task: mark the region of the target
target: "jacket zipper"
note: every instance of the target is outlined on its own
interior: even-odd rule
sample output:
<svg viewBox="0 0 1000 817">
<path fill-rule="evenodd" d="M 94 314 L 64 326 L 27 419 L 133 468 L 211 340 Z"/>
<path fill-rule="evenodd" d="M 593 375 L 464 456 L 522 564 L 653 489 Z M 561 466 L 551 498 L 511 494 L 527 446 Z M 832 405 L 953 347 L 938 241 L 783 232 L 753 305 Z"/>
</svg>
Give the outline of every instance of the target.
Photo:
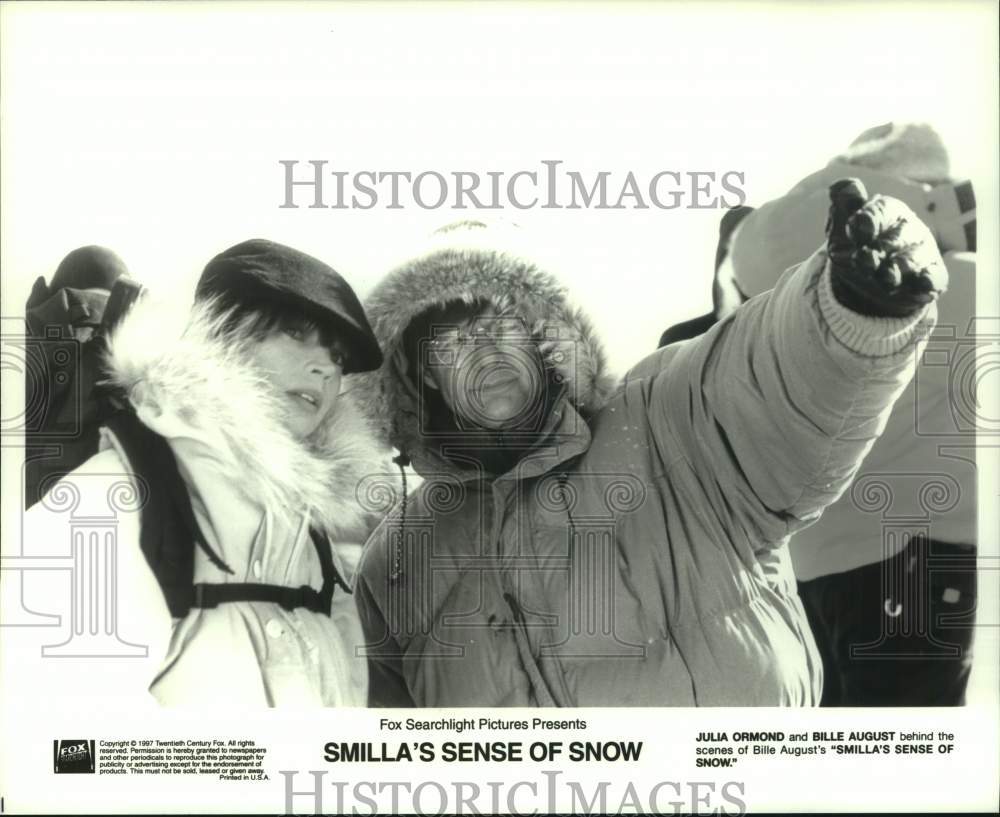
<svg viewBox="0 0 1000 817">
<path fill-rule="evenodd" d="M 527 629 L 527 624 L 522 607 L 512 592 L 505 591 L 498 571 L 495 575 L 498 587 L 513 617 L 513 628 L 515 639 L 521 659 L 533 688 L 539 705 L 546 707 L 557 707 L 561 704 L 555 699 L 544 677 L 532 651 Z M 503 514 L 503 508 L 494 492 L 493 501 L 493 546 L 495 557 L 499 563 L 502 555 L 501 538 Z M 557 662 L 555 669 L 559 675 L 566 702 L 571 700 L 566 687 L 561 668 Z"/>
<path fill-rule="evenodd" d="M 525 619 L 520 605 L 511 593 L 504 592 L 503 596 L 514 617 L 514 624 L 513 628 L 516 642 L 522 661 L 536 695 L 539 705 L 547 707 L 557 707 L 558 703 L 554 699 L 535 661 L 527 635 Z"/>
</svg>

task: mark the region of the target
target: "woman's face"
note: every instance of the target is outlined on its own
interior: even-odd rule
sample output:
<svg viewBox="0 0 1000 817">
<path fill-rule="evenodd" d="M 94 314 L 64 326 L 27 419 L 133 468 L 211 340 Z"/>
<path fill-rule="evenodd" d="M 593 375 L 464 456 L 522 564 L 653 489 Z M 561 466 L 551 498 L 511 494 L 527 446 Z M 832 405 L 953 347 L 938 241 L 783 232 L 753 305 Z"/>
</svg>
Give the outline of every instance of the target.
<svg viewBox="0 0 1000 817">
<path fill-rule="evenodd" d="M 322 344 L 318 328 L 305 324 L 273 330 L 254 347 L 253 360 L 262 371 L 286 410 L 285 414 L 287 427 L 297 438 L 302 439 L 312 434 L 335 406 L 339 394 L 343 363 L 343 354 Z"/>
<path fill-rule="evenodd" d="M 452 326 L 438 328 L 433 339 L 428 343 L 423 369 L 424 384 L 440 391 L 445 402 L 460 419 L 475 427 L 493 430 L 522 428 L 533 417 L 544 396 L 545 376 L 540 355 L 521 318 L 497 314 L 493 308 L 488 308 L 477 316 L 472 316 Z"/>
</svg>

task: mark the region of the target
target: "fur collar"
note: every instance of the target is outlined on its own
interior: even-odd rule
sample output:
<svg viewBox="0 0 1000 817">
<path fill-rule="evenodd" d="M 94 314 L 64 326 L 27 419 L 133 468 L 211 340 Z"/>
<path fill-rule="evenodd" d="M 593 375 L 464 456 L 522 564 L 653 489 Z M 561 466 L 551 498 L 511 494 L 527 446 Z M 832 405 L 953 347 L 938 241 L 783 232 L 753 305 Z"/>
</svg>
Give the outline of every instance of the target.
<svg viewBox="0 0 1000 817">
<path fill-rule="evenodd" d="M 364 306 L 386 360 L 379 370 L 356 376 L 375 429 L 383 439 L 411 457 L 431 456 L 420 430 L 416 390 L 399 368 L 397 355 L 407 326 L 420 314 L 433 307 L 457 300 L 469 303 L 482 299 L 490 300 L 500 311 L 509 308 L 525 319 L 549 364 L 556 369 L 566 386 L 569 401 L 586 420 L 598 412 L 617 384 L 606 370 L 606 355 L 589 319 L 568 301 L 565 288 L 551 275 L 519 253 L 497 249 L 496 244 L 516 245 L 520 239 L 514 230 L 466 221 L 440 230 L 425 251 L 394 269 L 374 290 Z"/>
<path fill-rule="evenodd" d="M 388 452 L 381 450 L 349 393 L 342 394 L 331 417 L 307 441 L 298 441 L 281 423 L 281 407 L 250 360 L 249 349 L 254 340 L 240 335 L 232 342 L 219 340 L 220 319 L 208 303 L 197 303 L 188 314 L 144 298 L 131 310 L 109 340 L 109 383 L 123 389 L 135 409 L 170 414 L 214 443 L 221 475 L 241 486 L 248 497 L 293 521 L 308 510 L 314 526 L 335 537 L 365 529 L 367 510 L 358 500 L 365 477 L 385 472 Z M 344 379 L 346 393 L 352 379 Z"/>
</svg>

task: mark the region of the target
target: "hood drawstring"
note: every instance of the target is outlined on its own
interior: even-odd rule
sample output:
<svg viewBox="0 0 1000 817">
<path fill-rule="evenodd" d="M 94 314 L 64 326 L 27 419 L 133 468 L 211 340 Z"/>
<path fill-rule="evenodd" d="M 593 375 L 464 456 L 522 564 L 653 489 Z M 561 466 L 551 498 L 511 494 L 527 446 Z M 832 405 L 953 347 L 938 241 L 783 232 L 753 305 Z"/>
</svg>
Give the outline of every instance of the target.
<svg viewBox="0 0 1000 817">
<path fill-rule="evenodd" d="M 570 475 L 566 472 L 562 472 L 557 476 L 559 487 L 560 496 L 565 506 L 567 518 L 571 534 L 571 543 L 575 541 L 577 533 L 571 509 L 571 504 L 569 498 L 569 492 L 567 488 L 567 482 Z"/>
<path fill-rule="evenodd" d="M 412 463 L 406 452 L 402 452 L 391 461 L 398 466 L 400 470 L 402 483 L 402 497 L 399 530 L 393 551 L 392 564 L 390 571 L 390 582 L 395 583 L 402 574 L 402 556 L 403 540 L 405 533 L 408 500 L 406 467 Z"/>
</svg>

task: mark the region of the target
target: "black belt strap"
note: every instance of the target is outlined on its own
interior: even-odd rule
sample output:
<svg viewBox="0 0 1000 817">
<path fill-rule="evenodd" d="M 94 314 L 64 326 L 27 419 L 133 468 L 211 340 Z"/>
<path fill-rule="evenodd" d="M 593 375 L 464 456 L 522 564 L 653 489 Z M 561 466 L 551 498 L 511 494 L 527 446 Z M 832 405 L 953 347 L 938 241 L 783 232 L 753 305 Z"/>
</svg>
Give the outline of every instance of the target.
<svg viewBox="0 0 1000 817">
<path fill-rule="evenodd" d="M 225 583 L 223 584 L 194 584 L 193 589 L 194 594 L 192 607 L 206 609 L 216 608 L 219 604 L 242 601 L 274 602 L 289 612 L 297 608 L 304 608 L 313 612 L 330 615 L 332 593 L 325 599 L 322 593 L 307 585 L 296 588 L 277 585 L 253 583 Z"/>
<path fill-rule="evenodd" d="M 303 608 L 330 616 L 335 586 L 339 585 L 347 594 L 352 592 L 335 567 L 332 556 L 331 544 L 326 536 L 313 529 L 310 532 L 319 559 L 323 581 L 320 591 L 308 586 L 292 587 L 259 583 L 234 583 L 212 584 L 202 583 L 193 585 L 192 607 L 207 609 L 214 608 L 223 603 L 242 601 L 274 602 L 289 611 L 298 608 Z"/>
</svg>

